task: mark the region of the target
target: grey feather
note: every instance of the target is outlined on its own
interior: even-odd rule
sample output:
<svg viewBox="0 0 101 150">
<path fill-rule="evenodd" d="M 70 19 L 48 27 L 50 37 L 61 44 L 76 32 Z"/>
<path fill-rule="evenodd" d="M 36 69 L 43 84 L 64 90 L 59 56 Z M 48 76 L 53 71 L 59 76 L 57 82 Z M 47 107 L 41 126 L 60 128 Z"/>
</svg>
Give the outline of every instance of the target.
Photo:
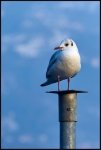
<svg viewBox="0 0 101 150">
<path fill-rule="evenodd" d="M 46 74 L 46 78 L 50 77 L 49 72 L 49 71 L 53 65 L 57 60 L 58 54 L 62 53 L 60 52 L 62 51 L 56 51 L 52 56 L 49 62 L 49 63 Z"/>
</svg>

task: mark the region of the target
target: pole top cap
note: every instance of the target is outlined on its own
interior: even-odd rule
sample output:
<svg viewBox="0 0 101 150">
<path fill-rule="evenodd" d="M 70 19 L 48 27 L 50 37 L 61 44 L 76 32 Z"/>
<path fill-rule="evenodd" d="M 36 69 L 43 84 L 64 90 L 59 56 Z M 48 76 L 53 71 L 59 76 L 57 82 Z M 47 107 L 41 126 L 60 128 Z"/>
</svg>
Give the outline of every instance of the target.
<svg viewBox="0 0 101 150">
<path fill-rule="evenodd" d="M 77 93 L 88 93 L 88 91 L 78 90 L 64 90 L 60 91 L 48 91 L 45 93 L 50 93 L 62 95 L 64 94 Z"/>
</svg>

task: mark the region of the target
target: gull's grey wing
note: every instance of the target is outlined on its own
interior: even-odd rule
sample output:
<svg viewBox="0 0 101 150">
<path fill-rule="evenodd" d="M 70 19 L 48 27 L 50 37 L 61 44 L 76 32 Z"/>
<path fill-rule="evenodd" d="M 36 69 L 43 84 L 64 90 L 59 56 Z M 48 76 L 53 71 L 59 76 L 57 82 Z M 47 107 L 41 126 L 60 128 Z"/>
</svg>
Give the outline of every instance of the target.
<svg viewBox="0 0 101 150">
<path fill-rule="evenodd" d="M 52 56 L 50 59 L 49 63 L 46 74 L 46 78 L 47 78 L 51 75 L 49 75 L 49 71 L 53 65 L 57 60 L 58 54 L 60 54 L 60 51 L 56 51 Z"/>
</svg>

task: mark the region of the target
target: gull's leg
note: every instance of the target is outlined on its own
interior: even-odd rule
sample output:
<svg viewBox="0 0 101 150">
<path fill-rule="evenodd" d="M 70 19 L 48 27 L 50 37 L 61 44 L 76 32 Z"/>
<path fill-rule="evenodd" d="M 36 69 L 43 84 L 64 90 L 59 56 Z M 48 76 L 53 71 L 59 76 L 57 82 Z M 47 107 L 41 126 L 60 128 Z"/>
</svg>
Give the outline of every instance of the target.
<svg viewBox="0 0 101 150">
<path fill-rule="evenodd" d="M 60 90 L 60 76 L 58 74 L 58 93 Z"/>
<path fill-rule="evenodd" d="M 69 91 L 70 83 L 70 78 L 68 78 L 68 89 Z"/>
</svg>

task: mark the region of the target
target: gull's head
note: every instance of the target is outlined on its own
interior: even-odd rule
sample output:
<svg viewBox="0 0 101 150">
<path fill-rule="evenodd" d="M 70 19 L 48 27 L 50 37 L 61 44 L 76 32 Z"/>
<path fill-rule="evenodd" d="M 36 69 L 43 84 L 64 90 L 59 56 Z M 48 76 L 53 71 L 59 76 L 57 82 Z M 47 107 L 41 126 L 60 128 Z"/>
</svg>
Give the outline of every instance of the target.
<svg viewBox="0 0 101 150">
<path fill-rule="evenodd" d="M 71 39 L 67 39 L 63 41 L 62 41 L 59 46 L 55 47 L 54 50 L 67 50 L 71 48 L 76 48 L 77 49 L 76 43 Z"/>
</svg>

